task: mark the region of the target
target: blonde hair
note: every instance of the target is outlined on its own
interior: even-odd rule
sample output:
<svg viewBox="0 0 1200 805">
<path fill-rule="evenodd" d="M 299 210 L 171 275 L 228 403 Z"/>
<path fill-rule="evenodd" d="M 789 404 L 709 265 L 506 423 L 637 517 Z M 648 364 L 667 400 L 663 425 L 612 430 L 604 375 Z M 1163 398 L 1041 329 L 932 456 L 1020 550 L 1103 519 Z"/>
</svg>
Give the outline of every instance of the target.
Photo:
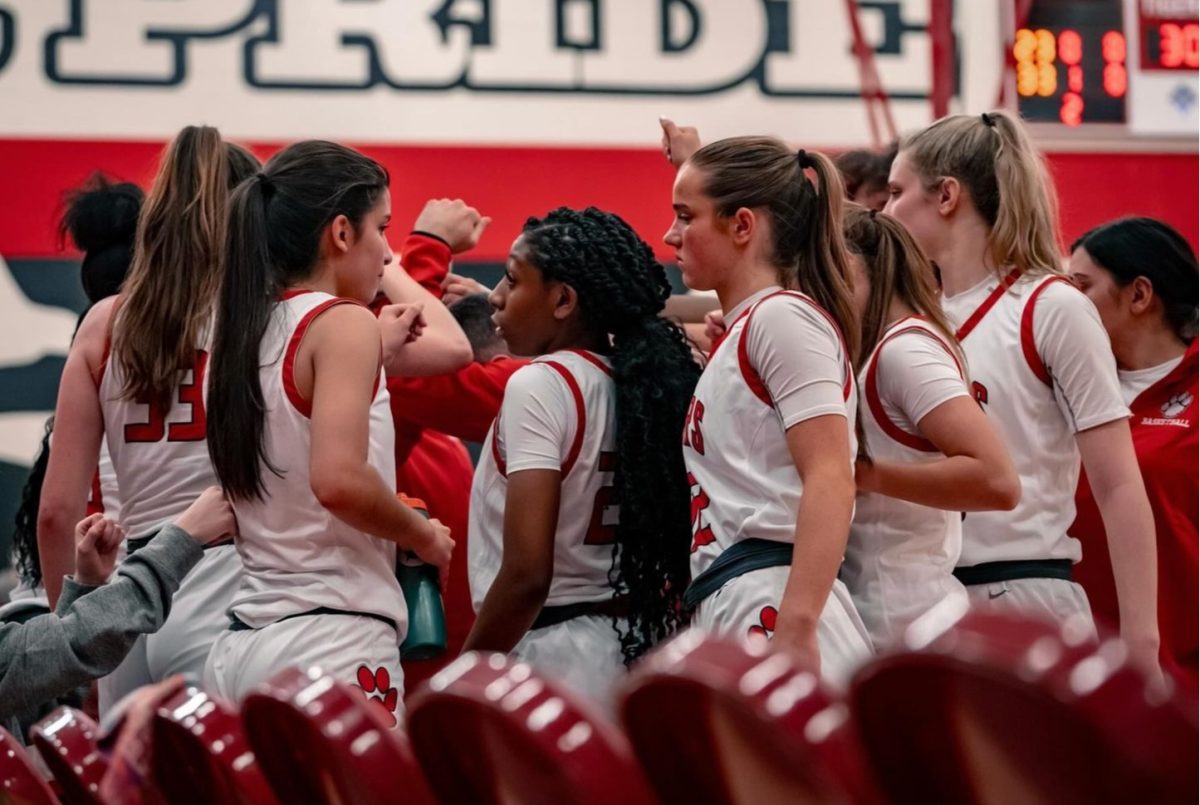
<svg viewBox="0 0 1200 805">
<path fill-rule="evenodd" d="M 945 178 L 952 177 L 959 181 L 990 228 L 988 239 L 989 252 L 998 271 L 1014 266 L 1024 273 L 1041 274 L 1062 273 L 1056 192 L 1043 160 L 1020 120 L 1005 112 L 997 111 L 978 116 L 956 115 L 943 118 L 901 142 L 901 149 L 929 189 Z"/>
<path fill-rule="evenodd" d="M 858 355 L 858 329 L 854 314 L 851 276 L 842 227 L 844 185 L 833 162 L 820 153 L 793 150 L 777 139 L 768 137 L 734 137 L 710 143 L 691 156 L 688 162 L 704 175 L 704 193 L 712 199 L 718 215 L 731 216 L 740 208 L 765 210 L 771 224 L 771 258 L 783 287 L 799 290 L 813 298 L 837 323 L 853 361 Z M 817 182 L 809 180 L 807 169 L 815 174 Z"/>
</svg>

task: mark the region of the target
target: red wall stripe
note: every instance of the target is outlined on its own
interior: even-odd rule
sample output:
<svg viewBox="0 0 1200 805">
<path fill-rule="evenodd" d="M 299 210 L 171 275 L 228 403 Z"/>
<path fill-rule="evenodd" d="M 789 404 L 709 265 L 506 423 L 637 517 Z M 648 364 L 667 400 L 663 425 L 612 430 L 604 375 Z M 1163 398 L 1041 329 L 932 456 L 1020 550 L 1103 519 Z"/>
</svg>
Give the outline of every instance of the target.
<svg viewBox="0 0 1200 805">
<path fill-rule="evenodd" d="M 674 255 L 660 240 L 671 220 L 670 195 L 673 171 L 656 149 L 510 148 L 404 146 L 362 146 L 363 150 L 381 161 L 392 174 L 395 227 L 401 232 L 428 197 L 462 197 L 495 220 L 472 258 L 482 260 L 503 260 L 524 219 L 561 205 L 602 207 L 624 216 L 665 260 Z M 81 183 L 96 169 L 147 186 L 153 175 L 162 143 L 112 141 L 0 140 L 0 254 L 10 258 L 60 256 L 55 227 L 64 191 Z M 1122 215 L 1141 214 L 1161 218 L 1179 229 L 1196 248 L 1200 239 L 1198 188 L 1200 184 L 1200 164 L 1195 154 L 1050 154 L 1049 159 L 1062 204 L 1063 234 L 1068 244 L 1091 226 Z M 254 144 L 254 150 L 262 157 L 274 152 L 278 144 Z"/>
</svg>

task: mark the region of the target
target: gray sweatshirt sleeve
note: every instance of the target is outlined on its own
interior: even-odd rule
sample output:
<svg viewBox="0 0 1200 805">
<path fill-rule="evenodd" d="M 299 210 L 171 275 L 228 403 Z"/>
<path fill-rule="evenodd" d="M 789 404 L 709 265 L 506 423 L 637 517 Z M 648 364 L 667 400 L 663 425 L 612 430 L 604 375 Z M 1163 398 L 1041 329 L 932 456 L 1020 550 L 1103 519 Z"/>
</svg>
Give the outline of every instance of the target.
<svg viewBox="0 0 1200 805">
<path fill-rule="evenodd" d="M 42 615 L 22 624 L 0 624 L 0 723 L 6 723 L 10 716 L 30 713 L 41 703 L 68 690 L 112 671 L 124 658 L 139 635 L 157 631 L 169 613 L 170 601 L 186 574 L 201 560 L 203 550 L 185 531 L 168 524 L 141 550 L 128 557 L 118 570 L 116 578 L 102 587 L 90 588 L 68 579 L 55 614 Z"/>
</svg>

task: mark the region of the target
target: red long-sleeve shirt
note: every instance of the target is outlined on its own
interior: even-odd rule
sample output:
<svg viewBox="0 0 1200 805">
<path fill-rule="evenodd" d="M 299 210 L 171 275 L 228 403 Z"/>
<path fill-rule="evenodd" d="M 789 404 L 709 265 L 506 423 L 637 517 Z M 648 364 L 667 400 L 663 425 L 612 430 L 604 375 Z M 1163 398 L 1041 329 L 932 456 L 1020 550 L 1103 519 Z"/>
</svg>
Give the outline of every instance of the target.
<svg viewBox="0 0 1200 805">
<path fill-rule="evenodd" d="M 395 452 L 398 490 L 424 501 L 432 515 L 448 527 L 457 543 L 445 599 L 448 650 L 444 660 L 405 664 L 406 690 L 411 690 L 459 653 L 474 620 L 466 572 L 466 538 L 473 469 L 469 455 L 459 438 L 482 442 L 500 407 L 507 378 L 527 361 L 499 358 L 486 364 L 473 363 L 452 374 L 424 377 L 389 378 L 388 387 L 396 434 Z M 452 253 L 447 244 L 437 238 L 416 231 L 408 236 L 401 251 L 401 262 L 410 276 L 429 292 L 440 298 L 444 279 L 449 270 Z"/>
</svg>

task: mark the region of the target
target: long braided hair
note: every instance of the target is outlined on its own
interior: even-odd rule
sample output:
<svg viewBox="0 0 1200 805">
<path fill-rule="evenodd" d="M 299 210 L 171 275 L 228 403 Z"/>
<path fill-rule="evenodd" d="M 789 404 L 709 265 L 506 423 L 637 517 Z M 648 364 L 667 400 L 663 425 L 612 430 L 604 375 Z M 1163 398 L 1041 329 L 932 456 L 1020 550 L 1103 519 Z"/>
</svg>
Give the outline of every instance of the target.
<svg viewBox="0 0 1200 805">
<path fill-rule="evenodd" d="M 630 604 L 628 631 L 617 625 L 627 665 L 680 626 L 680 599 L 688 580 L 691 531 L 689 490 L 680 445 L 685 413 L 700 373 L 681 329 L 659 316 L 671 289 L 664 270 L 647 244 L 619 216 L 590 207 L 582 211 L 559 207 L 544 218 L 528 218 L 523 231 L 530 261 L 547 279 L 567 283 L 575 290 L 584 323 L 593 332 L 611 336 L 613 373 L 616 391 L 617 467 L 613 482 L 621 510 L 609 579 L 617 594 L 627 596 Z"/>
</svg>

